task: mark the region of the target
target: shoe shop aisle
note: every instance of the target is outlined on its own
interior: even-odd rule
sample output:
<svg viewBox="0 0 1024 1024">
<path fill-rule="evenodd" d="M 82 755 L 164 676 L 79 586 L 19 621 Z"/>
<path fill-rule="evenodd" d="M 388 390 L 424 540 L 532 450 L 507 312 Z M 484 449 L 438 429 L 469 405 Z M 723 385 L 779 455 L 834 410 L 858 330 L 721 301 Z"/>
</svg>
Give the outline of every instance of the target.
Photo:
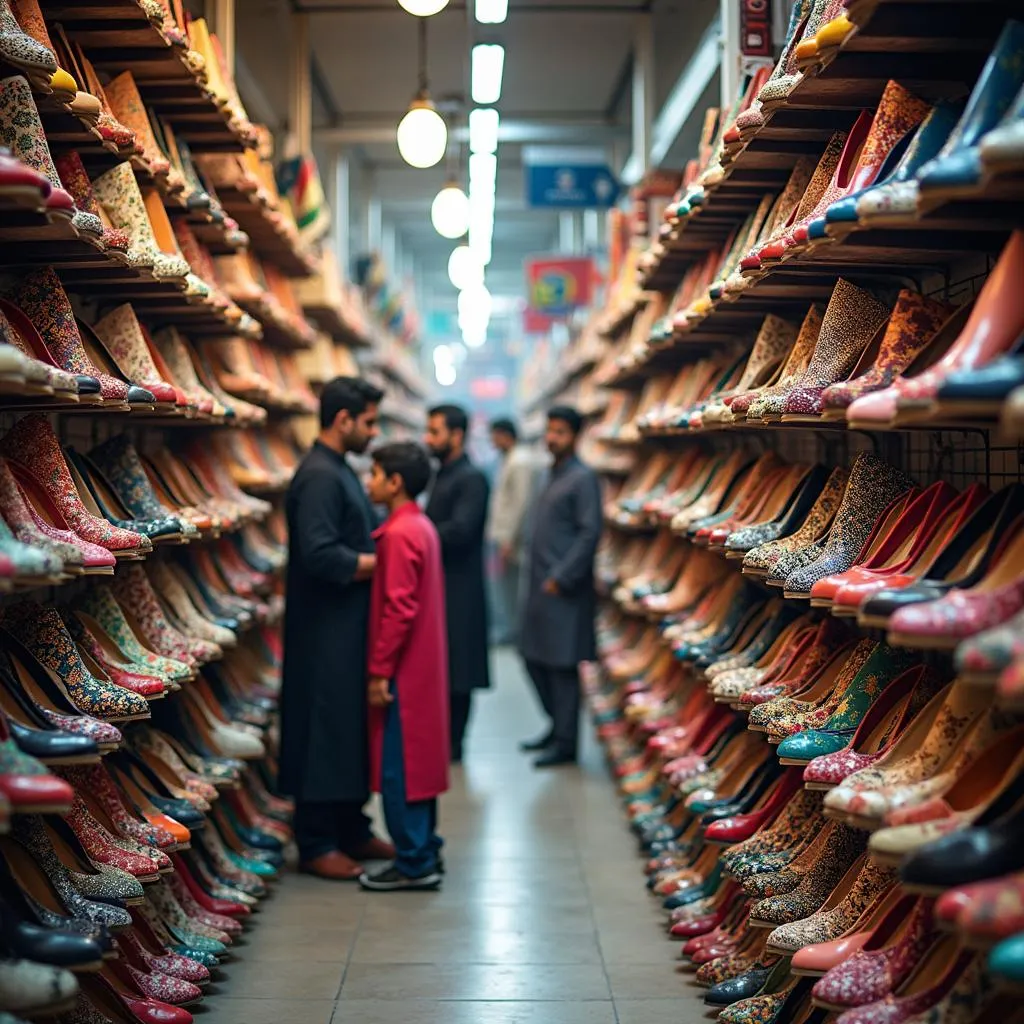
<svg viewBox="0 0 1024 1024">
<path fill-rule="evenodd" d="M 580 766 L 536 771 L 517 744 L 539 732 L 540 719 L 528 681 L 515 654 L 503 648 L 494 653 L 495 691 L 477 697 L 463 766 L 455 771 L 452 789 L 441 801 L 440 830 L 445 838 L 446 877 L 440 892 L 365 893 L 354 883 L 330 882 L 289 873 L 259 912 L 259 921 L 195 1018 L 205 1024 L 633 1024 L 691 1024 L 704 1019 L 703 1007 L 683 977 L 674 976 L 679 947 L 658 930 L 664 915 L 638 882 L 639 863 L 635 842 L 623 824 L 602 756 L 588 736 Z"/>
</svg>

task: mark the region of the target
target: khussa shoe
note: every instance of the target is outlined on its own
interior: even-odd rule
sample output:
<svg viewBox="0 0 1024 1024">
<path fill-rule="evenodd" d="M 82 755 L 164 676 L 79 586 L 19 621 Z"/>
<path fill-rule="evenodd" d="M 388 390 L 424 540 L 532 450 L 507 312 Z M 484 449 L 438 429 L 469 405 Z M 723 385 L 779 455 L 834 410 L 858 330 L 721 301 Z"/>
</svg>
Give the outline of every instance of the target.
<svg viewBox="0 0 1024 1024">
<path fill-rule="evenodd" d="M 980 144 L 980 157 L 985 175 L 1000 175 L 1012 173 L 1019 170 L 1024 162 L 1024 86 L 1022 86 L 1015 101 L 998 126 L 984 136 Z"/>
<path fill-rule="evenodd" d="M 816 1003 L 836 1012 L 878 1001 L 895 991 L 913 971 L 935 940 L 936 935 L 932 911 L 932 901 L 903 896 L 895 898 L 888 905 L 888 910 L 849 959 L 834 966 L 814 985 L 813 993 Z"/>
<path fill-rule="evenodd" d="M 850 153 L 849 144 L 832 183 L 807 223 L 806 238 L 812 242 L 825 239 L 829 212 L 834 204 L 841 201 L 850 201 L 895 170 L 916 129 L 929 112 L 929 105 L 895 82 L 890 80 L 879 104 L 859 154 Z M 803 230 L 799 228 L 793 233 L 798 244 L 804 239 Z M 856 165 L 850 168 L 846 158 L 856 159 Z M 855 138 L 856 128 L 851 133 L 851 139 Z"/>
<path fill-rule="evenodd" d="M 87 512 L 79 498 L 57 439 L 45 416 L 34 414 L 23 419 L 3 438 L 3 453 L 14 463 L 34 466 L 41 474 L 46 491 L 59 508 L 76 533 L 89 542 L 106 548 L 119 557 L 137 557 L 141 551 L 152 549 L 150 542 L 139 534 L 117 528 Z"/>
<path fill-rule="evenodd" d="M 105 249 L 128 253 L 130 238 L 127 233 L 104 224 L 99 204 L 79 153 L 72 151 L 63 154 L 55 159 L 55 165 L 63 185 L 73 197 L 78 209 L 72 220 L 73 226 L 81 233 L 91 233 L 101 238 Z"/>
<path fill-rule="evenodd" d="M 868 292 L 840 278 L 833 291 L 824 315 L 812 358 L 797 385 L 786 393 L 782 411 L 782 422 L 811 416 L 816 418 L 822 411 L 822 392 L 830 385 L 849 375 L 865 349 L 876 352 L 871 345 L 874 338 L 880 335 L 889 313 L 885 306 Z"/>
<path fill-rule="evenodd" d="M 47 349 L 66 372 L 94 378 L 99 381 L 102 399 L 113 404 L 128 402 L 130 389 L 126 382 L 103 372 L 93 364 L 86 353 L 70 301 L 55 271 L 51 268 L 43 268 L 23 277 L 5 296 L 24 313 L 38 331 Z"/>
<path fill-rule="evenodd" d="M 924 670 L 919 666 L 901 671 L 907 664 L 909 657 L 900 658 L 897 652 L 880 644 L 841 696 L 841 701 L 827 721 L 818 726 L 813 720 L 805 720 L 806 729 L 782 740 L 777 751 L 782 764 L 805 765 L 814 758 L 841 751 L 852 738 L 873 705 L 889 685 L 896 685 L 904 674 L 910 675 L 912 684 L 919 682 Z"/>
<path fill-rule="evenodd" d="M 124 374 L 139 385 L 152 393 L 158 403 L 172 406 L 176 404 L 178 396 L 173 386 L 162 378 L 152 359 L 140 324 L 132 306 L 126 303 L 113 309 L 100 319 L 92 328 L 97 338 Z"/>
<path fill-rule="evenodd" d="M 795 72 L 795 50 L 807 21 L 814 7 L 812 0 L 799 0 L 793 6 L 787 28 L 786 41 L 778 62 L 761 91 L 762 93 L 771 83 Z M 735 127 L 741 138 L 758 130 L 766 122 L 759 93 L 746 110 L 738 115 L 735 122 Z M 795 83 L 791 77 L 786 79 L 786 84 L 776 96 L 776 100 L 783 100 Z"/>
<path fill-rule="evenodd" d="M 969 195 L 979 189 L 983 174 L 979 146 L 983 136 L 997 126 L 1012 104 L 1018 92 L 1024 84 L 1024 22 L 1008 20 L 979 77 L 959 123 L 940 153 L 919 170 L 917 176 L 919 209 L 929 209 L 956 196 Z"/>
<path fill-rule="evenodd" d="M 827 222 L 837 228 L 851 221 L 871 226 L 905 222 L 916 217 L 918 188 L 916 177 L 917 171 L 937 155 L 949 137 L 963 111 L 963 103 L 940 100 L 932 109 L 921 124 L 897 167 L 889 177 L 855 197 L 849 197 L 833 205 L 827 215 Z"/>
<path fill-rule="evenodd" d="M 26 647 L 41 664 L 59 676 L 58 688 L 74 706 L 83 712 L 109 722 L 133 721 L 148 718 L 150 713 L 147 701 L 139 695 L 97 678 L 88 670 L 72 637 L 55 609 L 27 602 L 5 609 L 3 624 L 6 629 L 22 638 Z"/>
<path fill-rule="evenodd" d="M 46 211 L 51 216 L 71 220 L 75 212 L 75 205 L 72 197 L 62 186 L 53 161 L 39 114 L 28 82 L 21 75 L 0 80 L 0 143 L 10 149 L 17 158 L 29 167 L 45 176 L 50 185 L 50 191 L 45 198 Z"/>
<path fill-rule="evenodd" d="M 809 564 L 790 573 L 785 580 L 785 596 L 809 596 L 814 583 L 826 576 L 849 569 L 868 536 L 874 522 L 890 502 L 913 487 L 913 481 L 900 471 L 869 453 L 860 453 L 855 460 L 843 499 L 820 556 Z"/>
<path fill-rule="evenodd" d="M 743 574 L 752 576 L 770 578 L 774 576 L 781 586 L 790 571 L 788 567 L 791 557 L 799 555 L 826 538 L 845 493 L 849 477 L 849 471 L 840 467 L 833 470 L 802 524 L 796 531 L 786 536 L 751 549 L 743 557 Z"/>
<path fill-rule="evenodd" d="M 758 382 L 772 374 L 780 365 L 796 341 L 797 331 L 796 326 L 771 314 L 766 317 L 760 329 L 741 376 L 735 386 L 706 405 L 702 413 L 703 424 L 732 420 L 728 407 L 733 398 L 757 386 Z"/>
<path fill-rule="evenodd" d="M 953 313 L 953 307 L 903 288 L 890 315 L 877 353 L 870 365 L 859 373 L 855 370 L 849 380 L 826 387 L 820 396 L 818 403 L 824 419 L 845 419 L 846 410 L 852 402 L 863 395 L 889 386 L 898 374 L 902 373 Z"/>
<path fill-rule="evenodd" d="M 818 305 L 812 305 L 803 320 L 795 342 L 782 368 L 778 381 L 751 397 L 740 395 L 730 404 L 734 423 L 744 418 L 751 423 L 761 420 L 765 413 L 775 411 L 774 399 L 779 399 L 779 412 L 786 394 L 798 383 L 811 360 L 819 337 L 823 319 L 823 311 Z"/>
<path fill-rule="evenodd" d="M 12 11 L 10 0 L 0 0 L 0 58 L 7 64 L 21 71 L 28 79 L 36 90 L 43 93 L 51 93 L 50 81 L 59 68 L 54 53 L 27 33 L 19 23 Z"/>
<path fill-rule="evenodd" d="M 1024 760 L 1021 748 L 1022 732 L 1018 729 L 1009 731 L 984 751 L 952 784 L 944 793 L 915 806 L 896 810 L 886 815 L 887 827 L 873 833 L 869 846 L 873 856 L 880 862 L 898 865 L 917 850 L 942 836 L 967 827 L 980 818 L 994 804 L 1011 794 Z"/>
<path fill-rule="evenodd" d="M 1024 556 L 1024 518 L 1011 525 L 1009 536 L 1004 538 L 985 576 L 974 585 L 963 589 L 953 589 L 937 600 L 918 604 L 895 611 L 888 624 L 890 640 L 900 645 L 942 649 L 954 648 L 961 640 L 1000 625 L 1024 610 L 1024 580 L 1020 573 L 1020 558 Z"/>
<path fill-rule="evenodd" d="M 128 256 L 134 266 L 152 267 L 155 278 L 172 280 L 186 278 L 191 268 L 182 257 L 163 253 L 155 237 L 143 196 L 130 163 L 122 162 L 93 181 L 95 194 L 115 226 L 127 232 L 133 242 Z"/>
<path fill-rule="evenodd" d="M 862 719 L 847 747 L 831 753 L 815 757 L 803 771 L 804 785 L 811 790 L 828 790 L 837 786 L 854 773 L 873 764 L 881 758 L 942 686 L 942 679 L 922 666 L 908 671 L 888 686 Z"/>
<path fill-rule="evenodd" d="M 166 177 L 171 169 L 170 162 L 161 153 L 144 105 L 131 72 L 125 71 L 110 81 L 104 88 L 105 96 L 115 117 L 132 132 L 142 149 L 142 154 L 153 176 Z"/>
<path fill-rule="evenodd" d="M 865 854 L 853 863 L 820 910 L 802 919 L 784 924 L 772 930 L 767 939 L 766 948 L 769 953 L 791 954 L 813 943 L 834 941 L 856 923 L 876 899 L 892 887 L 896 881 L 895 873 L 870 861 Z"/>
</svg>

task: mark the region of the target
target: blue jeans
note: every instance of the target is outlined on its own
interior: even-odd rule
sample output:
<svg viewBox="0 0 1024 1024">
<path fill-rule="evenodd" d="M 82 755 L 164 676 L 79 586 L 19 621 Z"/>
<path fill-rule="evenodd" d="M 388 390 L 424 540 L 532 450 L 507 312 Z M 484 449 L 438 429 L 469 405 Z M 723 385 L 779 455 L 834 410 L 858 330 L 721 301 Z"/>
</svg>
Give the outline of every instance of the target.
<svg viewBox="0 0 1024 1024">
<path fill-rule="evenodd" d="M 384 815 L 388 831 L 396 848 L 395 868 L 407 877 L 418 878 L 435 871 L 438 866 L 438 856 L 444 841 L 436 834 L 437 820 L 437 800 L 408 801 L 406 796 L 404 760 L 400 717 L 397 696 L 392 682 L 392 694 L 395 698 L 388 709 L 384 735 L 381 791 Z"/>
</svg>

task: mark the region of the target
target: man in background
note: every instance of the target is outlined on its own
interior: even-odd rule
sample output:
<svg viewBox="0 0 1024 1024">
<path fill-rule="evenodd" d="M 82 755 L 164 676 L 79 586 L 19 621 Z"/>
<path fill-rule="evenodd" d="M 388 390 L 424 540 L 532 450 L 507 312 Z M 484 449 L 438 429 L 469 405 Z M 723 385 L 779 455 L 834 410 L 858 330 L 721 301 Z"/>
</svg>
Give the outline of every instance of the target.
<svg viewBox="0 0 1024 1024">
<path fill-rule="evenodd" d="M 426 514 L 433 522 L 440 538 L 445 578 L 449 659 L 449 693 L 451 716 L 451 761 L 456 764 L 462 761 L 464 739 L 471 711 L 473 690 L 490 686 L 488 648 L 488 615 L 484 571 L 484 538 L 488 507 L 489 487 L 484 474 L 471 463 L 466 452 L 468 417 L 464 409 L 456 405 L 440 405 L 429 410 L 424 443 L 440 464 L 427 504 Z"/>
<path fill-rule="evenodd" d="M 549 410 L 545 440 L 554 461 L 549 476 L 533 511 L 528 573 L 527 599 L 519 647 L 542 705 L 551 722 L 549 731 L 538 740 L 522 744 L 522 750 L 543 752 L 534 765 L 540 768 L 576 763 L 580 698 L 579 663 L 596 658 L 595 620 L 596 596 L 593 577 L 594 561 L 602 526 L 602 502 L 598 477 L 575 454 L 583 419 L 572 407 L 558 406 Z"/>
<path fill-rule="evenodd" d="M 326 384 L 321 397 L 319 437 L 294 475 L 286 499 L 289 540 L 281 713 L 280 789 L 296 799 L 294 826 L 302 871 L 332 880 L 356 880 L 362 872 L 360 860 L 393 858 L 394 847 L 374 838 L 363 808 L 369 797 L 366 673 L 370 583 L 376 564 L 372 534 L 377 521 L 357 475 L 346 459 L 347 453 L 361 454 L 378 434 L 378 407 L 383 392 L 362 379 L 338 377 Z"/>
<path fill-rule="evenodd" d="M 497 588 L 500 601 L 503 632 L 495 641 L 500 644 L 514 644 L 518 638 L 521 609 L 521 586 L 525 539 L 525 524 L 533 492 L 535 474 L 533 461 L 527 449 L 519 445 L 516 424 L 510 419 L 495 419 L 490 426 L 492 443 L 500 454 L 501 460 L 488 521 L 487 538 L 494 546 L 498 562 Z"/>
</svg>

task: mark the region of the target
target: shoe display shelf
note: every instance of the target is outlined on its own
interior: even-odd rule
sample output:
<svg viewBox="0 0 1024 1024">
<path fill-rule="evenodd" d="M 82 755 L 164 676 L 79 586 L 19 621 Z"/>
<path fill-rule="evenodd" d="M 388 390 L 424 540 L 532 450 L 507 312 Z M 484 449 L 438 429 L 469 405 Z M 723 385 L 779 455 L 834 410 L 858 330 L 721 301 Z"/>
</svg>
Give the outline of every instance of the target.
<svg viewBox="0 0 1024 1024">
<path fill-rule="evenodd" d="M 1020 1017 L 1024 813 L 1024 483 L 1020 461 L 1024 238 L 1018 230 L 1019 171 L 1011 152 L 1024 114 L 1024 36 L 1003 5 L 976 5 L 971 26 L 958 29 L 965 6 L 880 3 L 798 3 L 778 74 L 769 71 L 706 136 L 653 248 L 627 257 L 595 325 L 608 345 L 588 380 L 608 401 L 588 434 L 601 448 L 634 456 L 629 476 L 609 472 L 598 576 L 604 599 L 599 628 L 600 664 L 585 676 L 591 710 L 669 932 L 710 1011 L 727 1024 L 981 1022 Z M 835 188 L 839 165 L 855 172 L 866 152 L 880 161 L 853 198 Z M 724 161 L 730 128 L 751 108 L 750 129 Z M 688 235 L 687 251 L 659 264 Z M 984 170 L 992 153 L 999 153 L 999 173 Z M 784 70 L 799 51 L 803 68 Z"/>
<path fill-rule="evenodd" d="M 273 794 L 286 539 L 281 497 L 307 442 L 300 425 L 317 405 L 298 355 L 317 338 L 276 255 L 245 235 L 221 202 L 200 160 L 258 137 L 238 130 L 240 112 L 231 85 L 202 86 L 195 54 L 217 50 L 202 28 L 186 36 L 179 4 L 154 2 L 65 5 L 0 2 L 0 61 L 16 60 L 0 77 L 0 132 L 10 149 L 0 153 L 0 828 L 0 1012 L 6 1022 L 52 1018 L 66 1024 L 190 1024 L 190 1010 L 233 957 L 233 948 L 277 876 L 289 836 L 290 805 Z M 55 55 L 97 92 L 74 96 L 53 69 Z M 300 250 L 286 212 L 273 217 Z M 77 115 L 82 111 L 103 129 L 100 140 Z M 216 96 L 217 121 L 205 119 Z"/>
<path fill-rule="evenodd" d="M 302 310 L 310 320 L 331 337 L 334 343 L 345 348 L 367 348 L 373 344 L 369 317 L 359 289 L 345 281 L 333 249 L 328 245 L 322 245 L 316 272 L 309 277 L 295 280 L 295 292 Z"/>
<path fill-rule="evenodd" d="M 147 11 L 133 0 L 114 0 L 110 3 L 69 3 L 58 0 L 39 0 L 46 21 L 63 26 L 69 37 L 87 49 L 97 70 L 115 73 L 131 72 L 149 105 L 175 123 L 185 140 L 204 150 L 240 150 L 252 142 L 251 127 L 239 118 L 221 81 L 223 70 L 213 66 L 220 61 L 216 42 L 206 30 L 204 21 L 184 29 L 185 17 L 178 4 L 160 2 Z"/>
</svg>

